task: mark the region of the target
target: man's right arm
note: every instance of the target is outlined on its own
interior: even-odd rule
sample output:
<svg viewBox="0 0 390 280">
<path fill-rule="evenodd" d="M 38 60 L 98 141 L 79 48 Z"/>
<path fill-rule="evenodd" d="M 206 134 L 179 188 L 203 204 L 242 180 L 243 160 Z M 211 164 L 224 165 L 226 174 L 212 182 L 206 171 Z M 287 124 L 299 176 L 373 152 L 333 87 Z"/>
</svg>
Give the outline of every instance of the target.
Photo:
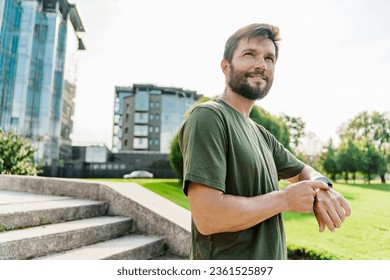
<svg viewBox="0 0 390 280">
<path fill-rule="evenodd" d="M 308 213 L 312 210 L 316 189 L 329 189 L 326 185 L 321 182 L 316 182 L 308 184 L 303 181 L 291 185 L 282 190 L 252 197 L 237 196 L 226 194 L 219 190 L 199 183 L 190 182 L 188 188 L 188 197 L 191 211 L 194 222 L 200 233 L 207 235 L 224 232 L 234 232 L 244 230 L 264 221 L 273 216 L 284 211 L 289 211 L 303 213 Z"/>
</svg>

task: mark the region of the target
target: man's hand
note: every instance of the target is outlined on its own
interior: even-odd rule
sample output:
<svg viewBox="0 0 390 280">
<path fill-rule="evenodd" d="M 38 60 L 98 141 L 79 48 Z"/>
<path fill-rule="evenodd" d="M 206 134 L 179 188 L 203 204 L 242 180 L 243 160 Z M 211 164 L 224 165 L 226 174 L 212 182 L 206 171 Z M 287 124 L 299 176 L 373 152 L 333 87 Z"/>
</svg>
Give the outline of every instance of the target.
<svg viewBox="0 0 390 280">
<path fill-rule="evenodd" d="M 314 205 L 314 213 L 316 218 L 319 225 L 319 231 L 322 232 L 324 231 L 326 226 L 331 232 L 334 232 L 336 228 L 340 228 L 344 221 L 346 217 L 351 216 L 351 208 L 348 202 L 343 196 L 333 189 L 326 190 L 318 189 L 315 200 Z"/>
<path fill-rule="evenodd" d="M 301 181 L 290 185 L 286 187 L 283 191 L 285 196 L 286 210 L 291 212 L 304 213 L 309 213 L 313 210 L 313 206 L 315 198 L 317 194 L 320 190 L 326 191 L 330 189 L 327 185 L 320 181 L 316 181 L 304 180 L 306 181 Z"/>
</svg>

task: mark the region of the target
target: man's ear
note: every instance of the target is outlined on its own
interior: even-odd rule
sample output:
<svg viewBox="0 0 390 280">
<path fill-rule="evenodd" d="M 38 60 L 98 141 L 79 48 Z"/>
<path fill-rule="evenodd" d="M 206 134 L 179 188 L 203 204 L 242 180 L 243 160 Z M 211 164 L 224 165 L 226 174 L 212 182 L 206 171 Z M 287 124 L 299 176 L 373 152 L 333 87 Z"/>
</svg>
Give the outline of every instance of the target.
<svg viewBox="0 0 390 280">
<path fill-rule="evenodd" d="M 228 73 L 229 69 L 229 64 L 224 58 L 221 62 L 221 66 L 222 72 L 226 75 Z"/>
</svg>

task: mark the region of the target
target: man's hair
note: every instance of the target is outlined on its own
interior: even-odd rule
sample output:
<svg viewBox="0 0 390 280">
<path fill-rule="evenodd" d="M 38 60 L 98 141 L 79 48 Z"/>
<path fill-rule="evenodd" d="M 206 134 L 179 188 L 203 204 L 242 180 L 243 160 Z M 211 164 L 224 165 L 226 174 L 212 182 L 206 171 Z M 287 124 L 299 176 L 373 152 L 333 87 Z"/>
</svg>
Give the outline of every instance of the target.
<svg viewBox="0 0 390 280">
<path fill-rule="evenodd" d="M 280 36 L 279 27 L 268 24 L 254 23 L 243 27 L 238 30 L 227 39 L 225 46 L 224 55 L 223 57 L 226 61 L 231 62 L 234 52 L 237 48 L 239 43 L 242 39 L 247 39 L 249 40 L 253 38 L 267 38 L 271 40 L 274 44 L 275 48 L 275 52 L 276 58 L 278 57 Z"/>
</svg>

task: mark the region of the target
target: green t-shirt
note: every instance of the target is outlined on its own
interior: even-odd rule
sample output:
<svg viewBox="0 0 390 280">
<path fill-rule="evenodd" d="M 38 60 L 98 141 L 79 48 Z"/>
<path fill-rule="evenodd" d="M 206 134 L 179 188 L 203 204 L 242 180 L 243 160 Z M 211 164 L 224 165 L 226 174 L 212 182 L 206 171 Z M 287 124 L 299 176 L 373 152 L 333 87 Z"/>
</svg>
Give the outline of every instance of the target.
<svg viewBox="0 0 390 280">
<path fill-rule="evenodd" d="M 186 195 L 189 181 L 200 183 L 219 190 L 225 193 L 240 196 L 250 197 L 268 193 L 278 189 L 278 180 L 292 177 L 300 173 L 305 165 L 297 159 L 287 150 L 263 127 L 241 114 L 219 99 L 215 99 L 198 105 L 190 114 L 184 123 L 179 133 L 179 143 L 183 158 L 183 189 Z M 287 259 L 282 213 L 278 214 L 246 230 L 237 232 L 219 233 L 207 236 L 201 234 L 192 221 L 192 233 L 191 259 Z"/>
</svg>

